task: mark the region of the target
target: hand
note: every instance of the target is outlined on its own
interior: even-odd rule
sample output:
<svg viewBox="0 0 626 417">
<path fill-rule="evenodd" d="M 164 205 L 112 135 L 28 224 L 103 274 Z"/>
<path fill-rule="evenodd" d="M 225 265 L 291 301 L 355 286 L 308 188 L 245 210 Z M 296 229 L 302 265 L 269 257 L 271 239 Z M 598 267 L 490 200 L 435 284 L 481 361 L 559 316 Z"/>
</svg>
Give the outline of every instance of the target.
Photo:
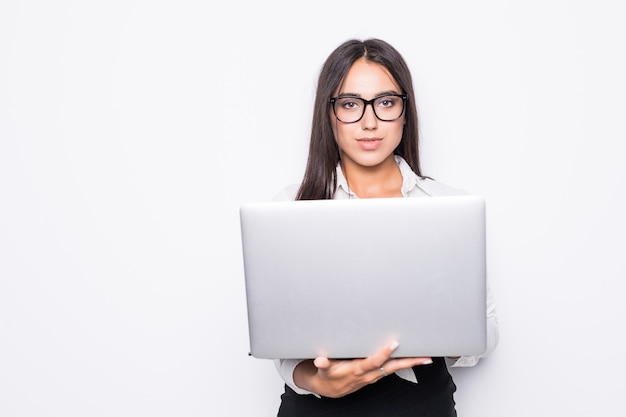
<svg viewBox="0 0 626 417">
<path fill-rule="evenodd" d="M 393 342 L 375 354 L 369 357 L 361 359 L 337 360 L 332 360 L 325 357 L 319 357 L 314 360 L 302 361 L 294 371 L 294 381 L 297 386 L 325 397 L 338 398 L 359 390 L 359 389 L 401 369 L 410 368 L 414 366 L 432 363 L 432 359 L 428 357 L 400 358 L 389 359 L 391 355 L 397 348 L 399 343 Z"/>
</svg>

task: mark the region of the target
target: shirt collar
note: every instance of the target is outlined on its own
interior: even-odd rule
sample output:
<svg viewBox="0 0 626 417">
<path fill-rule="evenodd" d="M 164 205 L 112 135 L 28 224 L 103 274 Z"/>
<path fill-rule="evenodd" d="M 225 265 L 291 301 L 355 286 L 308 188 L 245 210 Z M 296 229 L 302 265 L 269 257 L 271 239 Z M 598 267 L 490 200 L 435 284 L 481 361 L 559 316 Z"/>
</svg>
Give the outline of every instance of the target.
<svg viewBox="0 0 626 417">
<path fill-rule="evenodd" d="M 344 175 L 341 166 L 341 161 L 337 164 L 336 171 L 337 183 L 335 191 L 335 197 L 338 194 L 353 197 L 357 197 L 350 189 L 348 185 L 347 180 Z"/>
<path fill-rule="evenodd" d="M 403 196 L 406 197 L 410 191 L 416 187 L 419 187 L 419 178 L 413 171 L 406 161 L 400 155 L 394 155 L 394 158 L 400 170 L 403 180 L 401 191 Z M 341 168 L 341 163 L 339 162 L 336 167 L 337 183 L 335 194 L 336 198 L 348 197 L 353 198 L 358 198 L 349 187 L 346 179 Z"/>
</svg>

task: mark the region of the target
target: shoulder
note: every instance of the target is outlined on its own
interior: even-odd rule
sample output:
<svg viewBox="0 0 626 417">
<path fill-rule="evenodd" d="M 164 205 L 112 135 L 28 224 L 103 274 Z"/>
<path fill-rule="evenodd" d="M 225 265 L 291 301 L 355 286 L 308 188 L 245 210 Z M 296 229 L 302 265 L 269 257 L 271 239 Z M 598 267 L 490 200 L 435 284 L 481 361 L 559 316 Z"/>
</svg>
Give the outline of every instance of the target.
<svg viewBox="0 0 626 417">
<path fill-rule="evenodd" d="M 403 194 L 411 197 L 418 196 L 451 196 L 468 194 L 464 190 L 452 187 L 435 180 L 429 177 L 421 177 L 415 173 L 404 159 L 396 154 L 395 159 L 401 172 L 403 179 Z"/>
<path fill-rule="evenodd" d="M 451 196 L 464 195 L 468 194 L 467 191 L 447 185 L 443 183 L 428 177 L 418 177 L 417 183 L 417 187 L 419 188 L 428 195 L 433 196 Z"/>
<path fill-rule="evenodd" d="M 297 193 L 299 189 L 299 184 L 290 184 L 278 192 L 271 201 L 291 201 L 295 200 Z"/>
</svg>

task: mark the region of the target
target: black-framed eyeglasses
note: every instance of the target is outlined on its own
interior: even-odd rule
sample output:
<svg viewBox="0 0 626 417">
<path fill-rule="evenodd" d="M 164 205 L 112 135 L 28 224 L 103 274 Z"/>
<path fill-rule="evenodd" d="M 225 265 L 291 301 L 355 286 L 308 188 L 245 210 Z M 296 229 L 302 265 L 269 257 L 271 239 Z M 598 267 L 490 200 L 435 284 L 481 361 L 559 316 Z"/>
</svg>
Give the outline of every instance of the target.
<svg viewBox="0 0 626 417">
<path fill-rule="evenodd" d="M 382 121 L 393 121 L 399 119 L 404 112 L 405 107 L 405 103 L 408 97 L 408 94 L 386 94 L 376 97 L 370 100 L 366 100 L 359 97 L 351 96 L 341 96 L 330 98 L 329 101 L 338 120 L 344 123 L 355 123 L 362 119 L 367 105 L 371 105 L 374 113 L 377 118 Z"/>
</svg>

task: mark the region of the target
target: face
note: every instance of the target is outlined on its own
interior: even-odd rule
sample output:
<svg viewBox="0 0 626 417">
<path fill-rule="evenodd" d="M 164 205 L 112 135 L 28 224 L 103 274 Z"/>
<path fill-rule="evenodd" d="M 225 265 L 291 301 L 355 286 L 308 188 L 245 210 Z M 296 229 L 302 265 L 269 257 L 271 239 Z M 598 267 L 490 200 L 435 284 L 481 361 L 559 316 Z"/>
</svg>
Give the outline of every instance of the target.
<svg viewBox="0 0 626 417">
<path fill-rule="evenodd" d="M 404 112 L 399 119 L 392 121 L 381 121 L 376 116 L 371 105 L 367 105 L 364 115 L 359 121 L 352 123 L 344 123 L 336 119 L 332 109 L 330 111 L 331 122 L 335 139 L 341 152 L 342 161 L 346 165 L 356 164 L 362 167 L 375 167 L 393 157 L 393 152 L 401 141 L 405 119 Z M 385 67 L 359 58 L 351 67 L 340 90 L 335 91 L 335 96 L 348 95 L 370 100 L 383 94 L 393 93 L 398 94 L 402 93 L 400 88 Z"/>
</svg>

